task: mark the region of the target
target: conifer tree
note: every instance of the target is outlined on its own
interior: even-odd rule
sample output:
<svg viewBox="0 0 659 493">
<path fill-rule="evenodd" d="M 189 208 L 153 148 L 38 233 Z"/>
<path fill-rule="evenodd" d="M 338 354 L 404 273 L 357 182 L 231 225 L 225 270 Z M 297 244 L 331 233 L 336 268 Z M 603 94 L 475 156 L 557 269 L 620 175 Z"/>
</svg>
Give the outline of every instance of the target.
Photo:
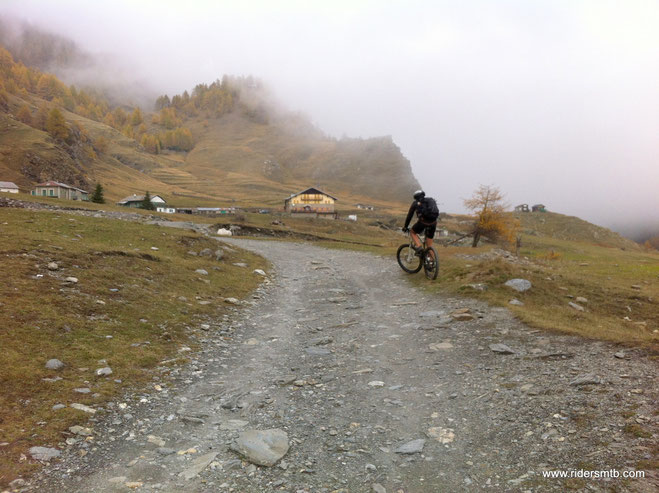
<svg viewBox="0 0 659 493">
<path fill-rule="evenodd" d="M 104 204 L 105 202 L 104 195 L 104 191 L 102 185 L 99 183 L 97 183 L 94 191 L 91 197 L 91 201 L 94 203 Z"/>
<path fill-rule="evenodd" d="M 141 208 L 147 210 L 156 210 L 155 206 L 151 200 L 151 196 L 149 191 L 147 190 L 145 194 L 145 196 L 141 205 Z"/>
</svg>

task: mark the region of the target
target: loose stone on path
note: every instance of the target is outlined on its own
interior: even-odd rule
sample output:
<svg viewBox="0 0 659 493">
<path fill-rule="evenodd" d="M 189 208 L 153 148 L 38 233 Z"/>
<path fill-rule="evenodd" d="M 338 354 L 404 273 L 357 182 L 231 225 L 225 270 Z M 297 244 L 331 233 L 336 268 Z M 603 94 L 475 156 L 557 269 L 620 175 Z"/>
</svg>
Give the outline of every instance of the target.
<svg viewBox="0 0 659 493">
<path fill-rule="evenodd" d="M 242 432 L 230 448 L 243 456 L 247 460 L 255 464 L 269 467 L 275 465 L 279 460 L 285 456 L 288 451 L 289 447 L 288 435 L 282 429 L 271 429 L 267 430 L 249 430 Z"/>
<path fill-rule="evenodd" d="M 411 454 L 418 453 L 422 452 L 425 445 L 426 439 L 417 439 L 406 443 L 398 447 L 394 452 L 400 454 Z"/>
</svg>

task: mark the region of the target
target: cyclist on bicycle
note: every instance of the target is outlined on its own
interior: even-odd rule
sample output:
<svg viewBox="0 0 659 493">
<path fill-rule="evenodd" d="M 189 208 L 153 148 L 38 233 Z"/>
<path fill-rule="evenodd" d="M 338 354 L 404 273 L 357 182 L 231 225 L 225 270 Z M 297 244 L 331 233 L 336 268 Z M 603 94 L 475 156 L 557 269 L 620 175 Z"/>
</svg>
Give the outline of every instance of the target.
<svg viewBox="0 0 659 493">
<path fill-rule="evenodd" d="M 418 235 L 425 231 L 426 243 L 429 248 L 432 245 L 437 223 L 439 213 L 436 202 L 433 198 L 425 196 L 425 192 L 421 190 L 414 192 L 414 200 L 411 205 L 405 221 L 405 225 L 402 229 L 405 234 L 409 231 L 415 245 L 415 252 L 420 253 L 423 249 L 421 242 Z M 408 227 L 415 212 L 419 220 L 412 226 L 411 231 Z"/>
</svg>

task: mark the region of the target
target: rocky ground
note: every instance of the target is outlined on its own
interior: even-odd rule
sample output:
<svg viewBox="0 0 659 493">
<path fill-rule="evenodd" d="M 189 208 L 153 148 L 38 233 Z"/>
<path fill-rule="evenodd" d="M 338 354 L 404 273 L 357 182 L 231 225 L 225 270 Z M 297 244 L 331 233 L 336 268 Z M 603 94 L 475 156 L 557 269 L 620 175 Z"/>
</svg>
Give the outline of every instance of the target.
<svg viewBox="0 0 659 493">
<path fill-rule="evenodd" d="M 95 415 L 85 428 L 72 430 L 62 454 L 29 482 L 14 482 L 14 489 L 22 491 L 112 492 L 117 491 L 210 492 L 324 492 L 563 491 L 567 488 L 591 491 L 656 491 L 659 481 L 651 465 L 657 451 L 657 366 L 643 351 L 532 330 L 514 319 L 506 309 L 492 308 L 473 300 L 430 296 L 410 286 L 394 260 L 361 253 L 321 249 L 310 245 L 232 239 L 227 241 L 258 251 L 273 263 L 273 271 L 252 299 L 221 320 L 211 320 L 199 329 L 200 352 L 191 354 L 189 365 L 170 371 L 142 394 L 126 396 Z M 543 470 L 645 470 L 645 480 L 543 479 Z"/>
</svg>

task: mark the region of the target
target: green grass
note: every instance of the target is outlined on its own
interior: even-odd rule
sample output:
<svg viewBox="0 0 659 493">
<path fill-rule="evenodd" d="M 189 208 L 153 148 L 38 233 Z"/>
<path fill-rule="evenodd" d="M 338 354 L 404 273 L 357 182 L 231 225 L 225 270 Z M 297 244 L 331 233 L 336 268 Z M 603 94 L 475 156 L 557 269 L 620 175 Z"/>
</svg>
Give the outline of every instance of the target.
<svg viewBox="0 0 659 493">
<path fill-rule="evenodd" d="M 191 344 L 190 335 L 201 322 L 222 314 L 226 308 L 224 297 L 243 298 L 257 286 L 259 279 L 251 270 L 268 267 L 261 258 L 247 252 L 226 253 L 223 261 L 186 254 L 189 250 L 218 249 L 220 245 L 213 240 L 187 232 L 128 222 L 45 212 L 0 208 L 0 270 L 4 273 L 0 290 L 0 360 L 2 393 L 0 397 L 0 442 L 10 443 L 0 449 L 0 486 L 36 467 L 32 460 L 20 461 L 20 455 L 33 445 L 57 445 L 62 439 L 61 432 L 71 425 L 84 422 L 88 415 L 68 407 L 57 412 L 51 409 L 54 404 L 78 402 L 98 408 L 128 387 L 140 387 L 152 379 L 154 367 L 162 360 L 176 357 L 181 346 Z M 67 365 L 62 371 L 47 371 L 44 365 L 50 358 L 58 358 Z M 113 371 L 112 377 L 96 377 L 94 370 L 109 365 Z M 96 396 L 72 392 L 77 387 L 89 387 Z M 50 261 L 59 265 L 57 272 L 46 269 Z M 67 276 L 78 277 L 78 284 L 64 282 Z M 249 268 L 232 266 L 237 261 L 248 262 Z M 46 382 L 41 379 L 62 376 L 59 382 Z M 195 273 L 196 268 L 208 270 L 207 277 Z M 198 301 L 211 301 L 208 306 Z"/>
<path fill-rule="evenodd" d="M 659 337 L 659 254 L 637 250 L 625 250 L 539 236 L 524 236 L 520 258 L 529 260 L 521 263 L 511 263 L 502 259 L 471 260 L 455 257 L 459 253 L 472 255 L 487 252 L 492 247 L 466 248 L 439 248 L 440 262 L 440 275 L 437 283 L 428 283 L 418 275 L 413 278 L 414 282 L 435 293 L 456 293 L 485 300 L 492 304 L 508 307 L 523 321 L 533 326 L 549 330 L 623 343 L 646 345 L 656 348 Z M 532 281 L 533 288 L 525 293 L 519 293 L 504 286 L 505 281 L 513 278 L 523 278 Z M 584 312 L 574 310 L 567 303 L 576 301 L 576 297 L 585 297 Z M 469 288 L 468 284 L 485 284 L 488 289 L 482 292 Z M 524 306 L 513 306 L 508 303 L 514 297 L 523 302 Z"/>
</svg>

